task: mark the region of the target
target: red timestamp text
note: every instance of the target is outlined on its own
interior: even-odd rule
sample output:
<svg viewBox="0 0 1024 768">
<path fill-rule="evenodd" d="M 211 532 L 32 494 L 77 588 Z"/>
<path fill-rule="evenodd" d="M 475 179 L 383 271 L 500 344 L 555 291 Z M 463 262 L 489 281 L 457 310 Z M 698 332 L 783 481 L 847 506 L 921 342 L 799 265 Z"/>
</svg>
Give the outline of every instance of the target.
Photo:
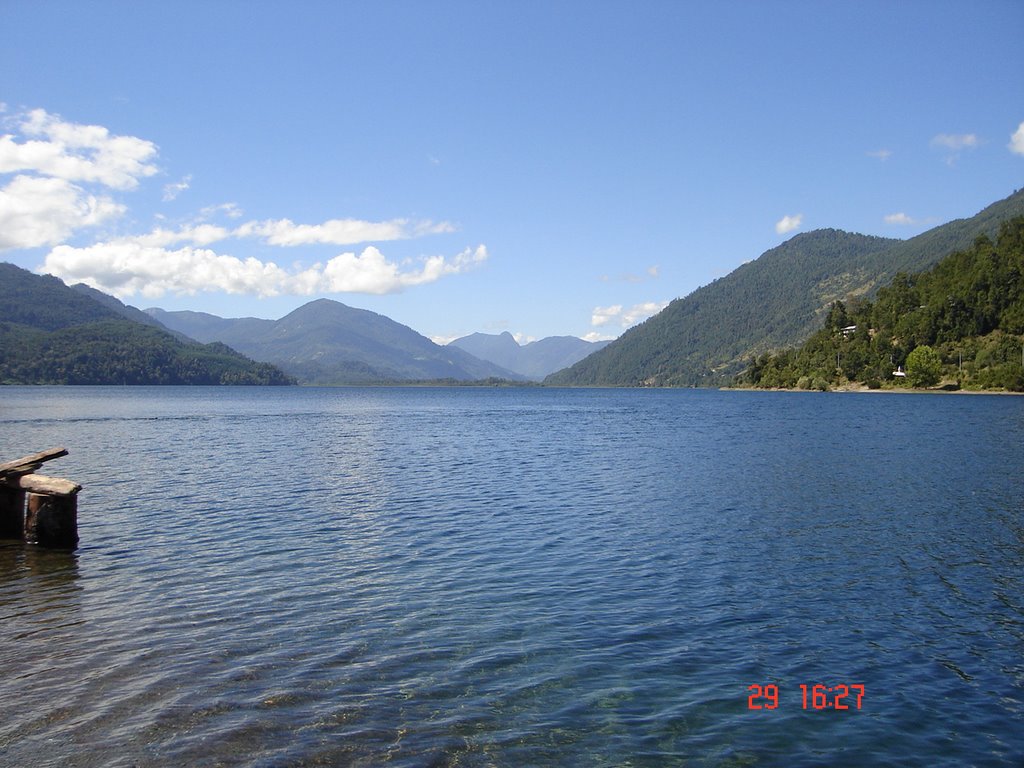
<svg viewBox="0 0 1024 768">
<path fill-rule="evenodd" d="M 829 686 L 818 684 L 812 685 L 800 684 L 802 709 L 807 710 L 858 710 L 862 709 L 866 687 L 862 684 L 844 684 Z M 747 687 L 748 695 L 748 710 L 773 710 L 778 708 L 780 703 L 780 694 L 778 684 L 752 684 Z"/>
</svg>

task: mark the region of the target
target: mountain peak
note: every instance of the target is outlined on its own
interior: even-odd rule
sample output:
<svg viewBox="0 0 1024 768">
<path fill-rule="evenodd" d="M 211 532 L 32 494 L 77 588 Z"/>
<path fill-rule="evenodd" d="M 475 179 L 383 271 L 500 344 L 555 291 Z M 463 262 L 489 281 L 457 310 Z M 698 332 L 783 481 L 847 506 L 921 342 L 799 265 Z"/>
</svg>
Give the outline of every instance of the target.
<svg viewBox="0 0 1024 768">
<path fill-rule="evenodd" d="M 331 299 L 323 298 L 308 302 L 276 321 L 251 319 L 227 320 L 219 318 L 201 325 L 185 313 L 165 313 L 159 317 L 165 324 L 188 334 L 201 333 L 207 338 L 219 340 L 257 359 L 273 362 L 305 383 L 322 384 L 349 384 L 390 382 L 406 380 L 516 378 L 514 373 L 478 359 L 460 350 L 440 347 L 412 329 L 378 313 L 349 306 Z"/>
<path fill-rule="evenodd" d="M 542 380 L 545 376 L 572 365 L 592 353 L 603 347 L 605 343 L 593 343 L 571 336 L 549 337 L 521 346 L 510 332 L 506 331 L 499 334 L 475 333 L 450 342 L 449 346 L 459 348 L 481 359 L 510 370 L 533 380 Z"/>
</svg>

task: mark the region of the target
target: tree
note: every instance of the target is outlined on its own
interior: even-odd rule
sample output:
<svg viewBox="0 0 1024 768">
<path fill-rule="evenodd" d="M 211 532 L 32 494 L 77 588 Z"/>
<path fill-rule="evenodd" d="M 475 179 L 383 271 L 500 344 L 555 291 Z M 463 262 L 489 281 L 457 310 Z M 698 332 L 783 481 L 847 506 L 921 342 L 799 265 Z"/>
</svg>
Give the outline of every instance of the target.
<svg viewBox="0 0 1024 768">
<path fill-rule="evenodd" d="M 921 345 L 913 349 L 906 359 L 906 371 L 908 383 L 914 387 L 926 387 L 935 385 L 939 382 L 941 374 L 941 360 L 937 352 L 929 346 Z"/>
</svg>

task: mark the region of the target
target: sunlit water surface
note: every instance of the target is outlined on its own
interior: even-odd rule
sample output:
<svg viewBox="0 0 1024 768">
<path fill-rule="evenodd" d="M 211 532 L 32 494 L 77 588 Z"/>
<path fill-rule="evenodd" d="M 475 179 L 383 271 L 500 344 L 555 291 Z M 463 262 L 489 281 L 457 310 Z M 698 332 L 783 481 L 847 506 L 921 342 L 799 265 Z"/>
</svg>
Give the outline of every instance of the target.
<svg viewBox="0 0 1024 768">
<path fill-rule="evenodd" d="M 609 766 L 1024 765 L 1024 398 L 617 390 L 479 389 L 0 388 L 0 461 L 57 444 L 71 451 L 45 471 L 80 481 L 80 548 L 71 554 L 0 542 L 0 766 Z M 804 708 L 800 685 L 865 685 L 860 710 Z M 777 709 L 748 710 L 752 684 L 778 686 Z"/>
</svg>

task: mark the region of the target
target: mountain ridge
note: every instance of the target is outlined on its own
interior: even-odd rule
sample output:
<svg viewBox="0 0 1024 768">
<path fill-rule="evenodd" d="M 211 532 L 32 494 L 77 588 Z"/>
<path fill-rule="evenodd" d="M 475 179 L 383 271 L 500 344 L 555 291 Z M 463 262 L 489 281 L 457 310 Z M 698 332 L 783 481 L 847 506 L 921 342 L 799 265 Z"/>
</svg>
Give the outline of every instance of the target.
<svg viewBox="0 0 1024 768">
<path fill-rule="evenodd" d="M 589 342 L 574 336 L 551 336 L 520 345 L 510 333 L 506 331 L 500 334 L 475 333 L 452 341 L 447 345 L 458 347 L 481 359 L 486 360 L 517 373 L 533 381 L 540 381 L 552 373 L 572 365 L 608 344 L 610 342 Z"/>
<path fill-rule="evenodd" d="M 256 359 L 274 363 L 304 383 L 317 384 L 359 384 L 431 380 L 467 381 L 494 378 L 517 380 L 524 378 L 511 371 L 478 359 L 461 349 L 440 346 L 408 327 L 375 312 L 352 307 L 331 299 L 321 298 L 307 303 L 277 320 L 250 318 L 229 319 L 196 312 L 168 312 L 155 308 L 144 310 L 170 328 L 200 339 L 220 341 Z"/>
<path fill-rule="evenodd" d="M 717 280 L 671 302 L 663 311 L 630 329 L 607 347 L 544 380 L 546 384 L 569 386 L 719 386 L 728 383 L 755 355 L 800 343 L 817 330 L 832 301 L 871 295 L 900 272 L 918 272 L 930 267 L 950 253 L 968 247 L 977 235 L 995 236 L 1001 223 L 1024 212 L 1024 190 L 1019 190 L 968 218 L 952 220 L 907 240 L 895 240 L 828 229 L 799 234 Z"/>
<path fill-rule="evenodd" d="M 872 298 L 833 303 L 821 328 L 799 347 L 761 355 L 736 379 L 736 385 L 763 388 L 829 389 L 834 386 L 860 385 L 873 389 L 902 386 L 930 387 L 945 380 L 944 389 L 999 389 L 1024 392 L 1024 215 L 1003 222 L 996 242 L 983 235 L 976 238 L 971 248 L 948 255 L 926 271 L 899 275 Z"/>
<path fill-rule="evenodd" d="M 273 366 L 254 362 L 222 344 L 203 344 L 179 339 L 154 321 L 140 322 L 132 317 L 139 311 L 111 297 L 84 286 L 71 288 L 54 276 L 35 274 L 9 263 L 0 263 L 0 382 L 26 384 L 284 384 L 295 383 Z"/>
</svg>

